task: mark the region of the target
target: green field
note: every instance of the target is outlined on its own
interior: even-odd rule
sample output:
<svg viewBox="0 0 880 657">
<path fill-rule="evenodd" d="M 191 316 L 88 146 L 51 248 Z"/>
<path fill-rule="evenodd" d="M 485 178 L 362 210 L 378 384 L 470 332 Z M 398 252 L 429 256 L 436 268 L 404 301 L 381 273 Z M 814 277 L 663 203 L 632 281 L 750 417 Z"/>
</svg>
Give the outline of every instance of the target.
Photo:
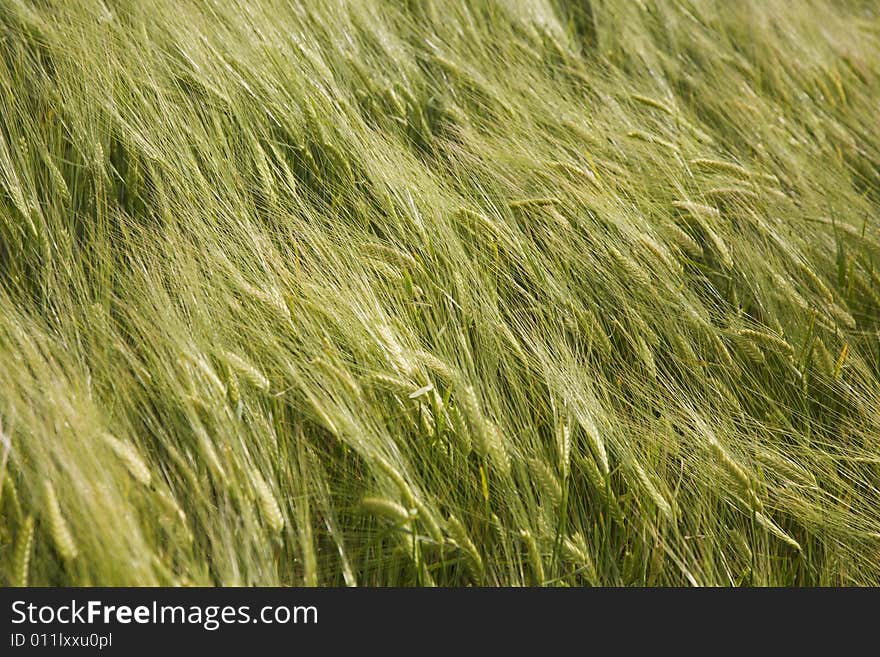
<svg viewBox="0 0 880 657">
<path fill-rule="evenodd" d="M 61 585 L 576 586 L 880 585 L 880 3 L 869 0 L 330 0 L 1 0 L 0 25 L 0 585 Z"/>
</svg>

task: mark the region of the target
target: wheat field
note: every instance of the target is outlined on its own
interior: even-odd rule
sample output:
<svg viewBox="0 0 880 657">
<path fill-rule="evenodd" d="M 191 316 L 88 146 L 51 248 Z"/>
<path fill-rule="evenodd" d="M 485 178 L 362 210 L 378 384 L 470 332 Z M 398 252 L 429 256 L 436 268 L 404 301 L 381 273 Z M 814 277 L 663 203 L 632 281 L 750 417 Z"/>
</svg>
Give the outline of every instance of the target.
<svg viewBox="0 0 880 657">
<path fill-rule="evenodd" d="M 586 586 L 880 585 L 880 4 L 871 0 L 1 0 L 0 22 L 0 585 Z"/>
</svg>

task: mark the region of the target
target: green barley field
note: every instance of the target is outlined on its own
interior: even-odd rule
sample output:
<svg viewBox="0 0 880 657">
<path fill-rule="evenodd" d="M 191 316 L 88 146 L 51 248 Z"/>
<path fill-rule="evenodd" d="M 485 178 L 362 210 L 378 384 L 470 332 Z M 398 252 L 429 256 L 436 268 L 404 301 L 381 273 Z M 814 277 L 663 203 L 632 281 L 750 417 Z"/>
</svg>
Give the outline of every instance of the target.
<svg viewBox="0 0 880 657">
<path fill-rule="evenodd" d="M 0 25 L 0 583 L 8 585 L 628 586 L 880 585 L 880 2 L 864 0 L 1 0 Z"/>
</svg>

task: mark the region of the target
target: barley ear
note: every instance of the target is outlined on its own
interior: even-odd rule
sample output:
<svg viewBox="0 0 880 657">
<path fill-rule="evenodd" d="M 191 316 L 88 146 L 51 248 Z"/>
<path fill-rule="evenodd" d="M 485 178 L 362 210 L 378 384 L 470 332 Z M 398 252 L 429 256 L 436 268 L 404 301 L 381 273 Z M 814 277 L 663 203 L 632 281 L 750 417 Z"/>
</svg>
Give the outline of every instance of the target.
<svg viewBox="0 0 880 657">
<path fill-rule="evenodd" d="M 530 565 L 533 572 L 534 581 L 537 586 L 543 586 L 546 579 L 540 552 L 537 542 L 532 534 L 527 530 L 521 530 L 520 534 L 525 542 L 527 547 Z"/>
<path fill-rule="evenodd" d="M 44 482 L 45 498 L 49 529 L 58 553 L 65 561 L 72 561 L 76 559 L 79 553 L 78 549 L 65 519 L 62 513 L 55 490 L 51 482 L 47 478 Z"/>
<path fill-rule="evenodd" d="M 364 497 L 361 501 L 361 506 L 364 510 L 373 515 L 386 518 L 396 525 L 407 525 L 414 519 L 417 514 L 416 510 L 410 510 L 397 502 L 386 498 L 372 497 Z"/>
<path fill-rule="evenodd" d="M 253 477 L 254 490 L 255 490 L 261 511 L 269 526 L 276 534 L 281 532 L 284 526 L 284 519 L 279 505 L 269 486 L 263 478 L 258 472 L 254 472 Z"/>
<path fill-rule="evenodd" d="M 450 515 L 447 521 L 447 529 L 450 536 L 455 543 L 466 555 L 466 563 L 474 581 L 481 582 L 484 572 L 483 561 L 475 545 L 470 538 L 464 526 L 454 515 Z"/>
<path fill-rule="evenodd" d="M 29 572 L 34 536 L 34 518 L 30 514 L 19 529 L 15 546 L 13 560 L 13 585 L 17 587 L 24 587 L 28 586 Z"/>
</svg>

